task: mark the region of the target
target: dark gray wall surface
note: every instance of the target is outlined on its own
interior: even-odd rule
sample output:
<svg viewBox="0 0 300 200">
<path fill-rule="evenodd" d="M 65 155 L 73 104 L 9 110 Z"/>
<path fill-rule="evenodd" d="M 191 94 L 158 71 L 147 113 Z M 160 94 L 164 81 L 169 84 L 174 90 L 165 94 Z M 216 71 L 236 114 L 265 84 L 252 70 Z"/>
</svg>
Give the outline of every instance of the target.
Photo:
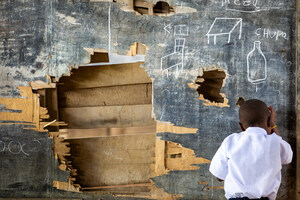
<svg viewBox="0 0 300 200">
<path fill-rule="evenodd" d="M 68 192 L 60 191 L 52 187 L 52 180 L 67 181 L 69 173 L 57 169 L 58 164 L 52 152 L 52 139 L 48 138 L 48 132 L 39 132 L 29 129 L 35 126 L 24 124 L 25 125 L 20 124 L 2 125 L 0 129 L 0 154 L 1 158 L 0 171 L 0 197 L 5 197 L 9 198 L 18 197 L 43 198 L 55 196 L 58 197 L 79 197 L 80 195 Z"/>
<path fill-rule="evenodd" d="M 125 54 L 132 42 L 141 42 L 149 47 L 144 66 L 149 76 L 155 79 L 153 84 L 154 112 L 157 120 L 170 122 L 180 126 L 199 129 L 197 133 L 181 135 L 169 133 L 160 133 L 163 139 L 176 142 L 194 150 L 197 156 L 211 159 L 224 138 L 233 132 L 239 131 L 237 115 L 238 109 L 235 103 L 239 97 L 249 98 L 259 98 L 275 108 L 277 115 L 277 122 L 282 136 L 295 148 L 295 93 L 294 22 L 295 0 L 258 0 L 256 5 L 243 6 L 244 1 L 239 1 L 240 5 L 235 5 L 233 1 L 206 0 L 180 1 L 167 1 L 173 6 L 184 6 L 195 8 L 198 12 L 168 16 L 137 16 L 133 13 L 120 10 L 120 5 L 110 2 L 23 0 L 0 1 L 1 12 L 0 37 L 2 44 L 0 50 L 1 84 L 0 91 L 2 97 L 19 97 L 18 90 L 14 87 L 36 79 L 44 80 L 46 74 L 59 77 L 68 72 L 69 66 L 77 66 L 87 62 L 88 54 L 83 48 L 97 48 L 106 49 L 113 53 Z M 1 141 L 7 145 L 12 141 L 21 142 L 30 156 L 23 153 L 13 154 L 7 150 L 0 152 L 1 161 L 0 174 L 0 197 L 60 197 L 62 193 L 51 188 L 51 180 L 67 178 L 67 174 L 57 175 L 58 170 L 51 166 L 55 160 L 52 156 L 51 143 L 45 134 L 27 130 L 18 125 L 1 126 Z M 170 193 L 182 193 L 184 199 L 200 199 L 206 195 L 210 199 L 224 199 L 222 190 L 204 191 L 197 181 L 206 181 L 214 185 L 212 176 L 208 170 L 208 165 L 202 165 L 198 171 L 174 171 L 169 174 L 154 178 L 155 184 Z M 228 98 L 230 107 L 204 106 L 193 89 L 188 87 L 187 83 L 194 82 L 201 68 L 207 68 L 217 66 L 227 71 L 227 79 L 221 91 Z M 266 59 L 267 79 L 258 84 L 252 84 L 247 77 L 247 57 L 253 48 L 255 41 L 261 41 L 261 51 Z M 294 199 L 295 187 L 295 163 L 283 167 L 283 178 L 278 199 Z M 161 64 L 167 55 L 174 56 L 176 61 L 182 63 L 183 71 L 177 73 L 173 67 L 168 76 L 161 70 L 171 67 L 173 60 L 167 65 Z M 175 54 L 175 38 L 185 40 L 183 51 L 179 54 Z M 207 33 L 216 34 L 216 44 L 214 44 L 214 34 L 208 38 Z M 230 33 L 230 41 L 228 35 L 219 35 L 223 33 Z M 38 145 L 34 140 L 40 141 L 42 145 Z"/>
</svg>

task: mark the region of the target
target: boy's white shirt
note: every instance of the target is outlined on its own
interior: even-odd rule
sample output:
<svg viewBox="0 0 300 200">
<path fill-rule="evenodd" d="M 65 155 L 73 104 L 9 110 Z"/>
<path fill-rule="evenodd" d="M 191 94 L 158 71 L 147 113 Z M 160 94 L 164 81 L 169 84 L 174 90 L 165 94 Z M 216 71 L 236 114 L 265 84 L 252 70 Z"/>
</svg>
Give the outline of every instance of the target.
<svg viewBox="0 0 300 200">
<path fill-rule="evenodd" d="M 269 136 L 264 129 L 257 127 L 249 127 L 246 131 L 239 133 L 234 133 L 225 138 L 213 158 L 209 169 L 212 174 L 218 178 L 224 180 L 224 185 L 225 195 L 227 199 L 237 197 L 259 198 L 263 197 L 267 197 L 271 200 L 275 200 L 281 181 L 281 172 L 282 164 L 287 164 L 291 162 L 293 154 L 290 145 L 279 136 L 274 133 Z"/>
</svg>

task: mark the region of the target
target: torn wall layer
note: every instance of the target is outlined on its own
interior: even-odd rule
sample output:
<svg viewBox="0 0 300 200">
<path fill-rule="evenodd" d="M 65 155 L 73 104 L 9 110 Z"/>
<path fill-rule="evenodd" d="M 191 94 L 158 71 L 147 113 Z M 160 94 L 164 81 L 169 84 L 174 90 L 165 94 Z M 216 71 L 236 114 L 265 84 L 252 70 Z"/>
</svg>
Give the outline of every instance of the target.
<svg viewBox="0 0 300 200">
<path fill-rule="evenodd" d="M 199 164 L 197 165 L 210 163 L 210 161 L 204 158 L 196 158 L 193 150 L 183 147 L 179 144 L 161 140 L 158 137 L 155 144 L 155 158 L 151 159 L 154 161 L 151 168 L 153 177 L 160 176 L 174 170 L 196 170 L 200 168 L 192 165 Z M 116 77 L 113 79 L 105 81 L 105 73 L 89 73 L 88 70 L 98 70 L 94 66 L 88 66 L 84 67 L 79 67 L 79 69 L 73 70 L 71 77 L 62 77 L 58 83 L 60 88 L 64 88 L 65 89 L 57 89 L 65 95 L 58 95 L 62 98 L 68 100 L 64 104 L 60 104 L 60 106 L 70 107 L 74 106 L 76 107 L 85 106 L 86 103 L 90 103 L 90 101 L 85 101 L 83 105 L 77 104 L 84 101 L 79 101 L 72 102 L 72 98 L 70 97 L 75 95 L 74 91 L 78 92 L 81 90 L 90 93 L 90 88 L 94 89 L 99 86 L 104 87 L 110 86 L 112 83 L 119 85 L 126 79 Z M 76 170 L 72 168 L 71 161 L 65 157 L 70 155 L 70 147 L 67 147 L 63 138 L 59 137 L 60 132 L 53 132 L 54 140 L 54 153 L 61 163 L 58 167 L 62 170 L 70 169 L 71 175 L 69 182 L 65 183 L 54 181 L 53 185 L 59 189 L 71 191 L 77 191 L 80 186 L 79 184 L 72 184 L 72 181 L 75 181 L 77 176 Z M 180 134 L 189 133 L 196 133 L 198 129 L 193 129 L 182 127 L 178 127 L 168 123 L 158 122 L 156 128 L 158 133 L 167 132 Z M 175 199 L 179 197 L 175 194 L 166 194 L 162 195 L 161 190 L 155 188 L 152 182 L 148 187 L 151 192 L 147 195 L 142 196 L 138 193 L 134 195 L 126 195 L 128 196 L 137 197 L 163 199 Z M 91 54 L 91 61 L 94 59 L 102 60 L 108 64 L 112 61 L 104 59 L 109 57 L 107 52 L 101 50 L 88 50 Z M 93 78 L 82 78 L 82 76 L 89 76 L 89 74 L 99 74 L 103 76 L 103 78 L 95 77 L 97 79 L 109 85 L 104 85 L 98 81 L 93 81 Z M 80 119 L 76 126 L 71 120 L 67 120 L 69 128 L 78 128 L 77 125 L 82 124 L 87 124 Z M 134 56 L 139 49 L 137 42 L 131 49 L 130 54 Z M 83 116 L 74 113 L 67 118 L 62 114 L 60 115 L 63 119 L 74 119 L 74 116 Z M 149 78 L 141 79 L 142 75 L 137 78 L 130 79 L 133 81 L 139 81 L 144 82 L 145 80 L 149 82 Z M 120 102 L 118 99 L 112 100 L 114 106 L 120 104 L 128 104 L 128 102 Z M 107 69 L 109 71 L 112 66 L 106 67 L 104 64 L 99 70 L 103 70 Z M 57 122 L 54 120 L 44 125 L 44 127 Z M 105 102 L 109 100 L 102 100 L 105 103 L 101 106 L 108 106 L 111 104 Z M 124 195 L 112 192 L 107 193 L 119 196 L 124 196 Z M 164 198 L 156 196 L 157 191 L 161 191 L 159 196 L 165 196 Z M 118 83 L 114 82 L 109 83 L 109 81 L 113 81 L 115 79 L 122 82 Z M 133 70 L 137 73 L 139 69 L 138 67 Z M 37 84 L 35 81 L 36 88 L 40 88 Z M 113 76 L 119 76 L 115 72 Z M 92 57 L 98 55 L 97 59 Z M 146 90 L 151 92 L 152 88 Z M 83 80 L 89 80 L 89 83 L 88 83 Z M 90 96 L 88 93 L 83 96 Z M 122 186 L 114 185 L 117 188 Z M 139 68 L 140 63 L 136 64 Z M 95 55 L 96 51 L 100 53 Z M 91 112 L 82 112 L 86 114 Z M 89 105 L 90 106 L 94 106 L 97 104 Z M 115 71 L 113 67 L 111 71 Z M 100 98 L 104 98 L 102 94 Z M 88 127 L 80 127 L 84 129 Z M 66 132 L 62 132 L 62 134 L 66 134 Z M 127 68 L 130 67 L 127 63 Z M 142 52 L 146 52 L 143 49 Z M 99 189 L 101 187 L 95 187 Z M 145 96 L 150 96 L 149 94 Z"/>
<path fill-rule="evenodd" d="M 77 170 L 72 168 L 71 162 L 65 158 L 70 155 L 70 150 L 69 143 L 64 141 L 63 137 L 60 136 L 59 127 L 68 125 L 66 123 L 58 121 L 56 81 L 59 79 L 47 76 L 46 82 L 38 80 L 29 83 L 30 87 L 18 86 L 19 89 L 23 98 L 1 98 L 0 102 L 8 112 L 0 112 L 0 118 L 5 125 L 9 123 L 13 124 L 17 123 L 24 124 L 32 124 L 32 129 L 43 132 L 49 130 L 49 137 L 53 137 L 53 152 L 56 158 L 59 162 L 58 168 L 65 171 L 66 170 L 70 171 L 70 176 L 68 182 L 63 182 L 55 180 L 53 182 L 53 187 L 63 190 L 79 192 L 80 185 L 72 183 L 76 180 L 73 177 L 77 175 Z M 90 53 L 90 63 L 95 62 L 108 62 L 108 53 L 102 50 L 94 49 L 86 49 L 86 51 Z M 145 46 L 141 44 L 135 43 L 130 50 L 131 54 L 146 54 Z M 151 91 L 152 89 L 146 86 L 147 90 Z M 48 114 L 47 108 L 50 109 Z M 72 67 L 68 69 L 72 70 Z M 54 104 L 56 105 L 49 105 Z"/>
<path fill-rule="evenodd" d="M 135 88 L 141 84 L 147 83 L 147 85 L 152 84 L 151 80 L 140 66 L 141 63 L 133 64 L 111 65 L 109 60 L 108 65 L 101 64 L 97 67 L 89 65 L 72 71 L 71 77 L 61 77 L 58 88 L 59 94 L 59 102 L 66 102 L 60 105 L 62 114 L 66 112 L 62 109 L 74 107 L 79 110 L 77 114 L 73 112 L 68 115 L 61 114 L 62 119 L 68 122 L 70 130 L 65 130 L 72 134 L 67 136 L 71 145 L 72 162 L 75 168 L 80 170 L 76 178 L 85 190 L 99 194 L 112 194 L 116 196 L 125 196 L 119 192 L 113 191 L 122 189 L 122 193 L 128 192 L 126 187 L 139 188 L 146 187 L 146 183 L 140 184 L 132 183 L 129 181 L 140 182 L 145 182 L 145 180 L 127 180 L 133 173 L 139 178 L 141 173 L 146 177 L 147 166 L 149 165 L 151 170 L 151 177 L 159 176 L 173 170 L 195 170 L 200 168 L 190 165 L 209 163 L 209 161 L 203 158 L 196 158 L 193 151 L 182 147 L 179 144 L 174 148 L 168 146 L 176 145 L 170 142 L 162 148 L 167 149 L 171 157 L 161 149 L 156 149 L 162 147 L 154 138 L 153 149 L 155 148 L 155 157 L 151 157 L 152 162 L 145 165 L 142 170 L 134 172 L 135 167 L 131 166 L 137 161 L 132 160 L 128 163 L 128 154 L 134 150 L 129 148 L 117 151 L 118 149 L 122 147 L 121 143 L 113 149 L 107 147 L 105 150 L 100 150 L 108 144 L 112 144 L 117 141 L 121 140 L 120 135 L 124 138 L 130 140 L 124 131 L 128 126 L 149 125 L 144 123 L 154 123 L 150 116 L 139 124 L 135 124 L 130 121 L 126 122 L 122 122 L 122 113 L 126 111 L 126 107 L 130 104 L 136 107 L 140 104 L 151 103 L 152 98 L 152 88 L 148 88 L 140 94 L 146 95 L 144 100 L 138 101 L 137 95 L 142 89 L 136 91 L 128 96 L 121 91 L 109 94 L 116 87 L 127 87 L 133 84 Z M 74 122 L 75 118 L 79 116 L 84 116 L 83 113 L 91 114 L 93 112 L 82 112 L 82 108 L 88 105 L 95 111 L 96 107 L 107 108 L 111 113 L 104 115 L 109 118 L 98 124 L 92 123 L 85 123 L 83 120 L 91 121 L 91 119 L 102 118 L 103 111 L 91 118 L 86 116 L 81 119 L 77 119 L 78 124 Z M 168 198 L 177 198 L 175 194 L 161 194 L 161 190 L 155 188 L 150 180 L 149 192 L 143 191 L 148 194 L 141 197 L 141 192 L 131 190 L 134 194 L 126 196 L 149 198 L 163 199 Z M 177 127 L 171 124 L 163 123 L 158 123 L 156 128 L 158 132 L 167 131 L 177 133 L 196 133 L 197 129 L 190 129 L 182 127 Z M 75 98 L 73 102 L 74 95 L 79 92 L 84 92 L 86 97 L 95 96 L 100 92 L 100 96 L 91 101 Z M 130 54 L 135 56 L 141 54 L 139 44 L 135 43 L 131 48 Z M 144 115 L 147 113 L 151 114 L 153 105 L 149 104 L 149 110 L 135 109 Z M 102 176 L 93 181 L 88 175 L 91 170 L 94 174 L 93 179 L 98 173 Z M 127 176 L 125 172 L 117 176 L 119 178 L 109 177 L 125 170 L 133 172 Z M 118 106 L 122 108 L 122 111 L 116 112 L 119 117 L 110 116 Z M 165 161 L 158 167 L 157 158 L 162 157 L 167 160 L 165 167 Z M 174 152 L 179 149 L 182 158 L 173 158 Z M 106 136 L 116 136 L 113 141 L 103 143 L 103 141 L 109 140 L 109 137 L 104 138 L 106 133 Z M 118 171 L 110 172 L 116 168 L 113 164 L 121 161 L 117 166 L 122 166 Z M 132 111 L 126 113 L 133 113 L 134 117 L 140 120 L 144 118 L 136 114 Z M 100 147 L 94 150 L 92 148 L 98 145 L 90 143 L 98 142 L 101 143 Z M 141 152 L 137 152 L 133 157 L 139 157 L 140 153 L 147 150 L 140 149 Z M 99 131 L 105 128 L 109 131 L 100 135 Z M 111 162 L 106 163 L 107 156 L 111 157 Z M 109 90 L 102 94 L 103 90 L 109 86 Z M 126 155 L 120 154 L 116 152 L 128 152 Z M 148 135 L 139 135 L 140 138 L 148 137 Z M 86 131 L 77 131 L 81 128 L 85 128 Z M 119 179 L 123 176 L 128 177 L 122 179 L 121 183 Z M 154 171 L 159 168 L 163 169 L 163 171 Z M 143 156 L 138 162 L 145 160 Z M 97 166 L 95 170 L 89 168 Z M 89 152 L 87 155 L 80 152 Z M 101 159 L 92 159 L 100 156 Z M 133 117 L 125 117 L 127 120 Z M 143 141 L 151 141 L 148 138 Z M 122 130 L 119 134 L 117 129 Z M 154 151 L 147 153 L 154 154 Z M 113 109 L 109 106 L 115 106 Z M 90 141 L 89 138 L 95 138 Z M 123 166 L 125 162 L 127 167 Z M 108 119 L 116 119 L 112 121 Z M 156 194 L 160 191 L 160 195 Z M 119 96 L 117 99 L 116 94 Z"/>
<path fill-rule="evenodd" d="M 27 87 L 19 86 L 21 92 L 20 94 L 25 98 L 0 98 L 0 103 L 6 106 L 7 109 L 17 110 L 21 110 L 21 113 L 4 112 L 0 112 L 0 117 L 1 121 L 11 121 L 11 124 L 21 124 L 28 123 L 33 126 L 29 128 L 35 130 L 39 132 L 44 132 L 49 130 L 45 129 L 50 126 L 51 127 L 65 126 L 67 124 L 55 120 L 51 122 L 47 121 L 50 117 L 47 108 L 40 106 L 40 95 L 33 92 L 31 87 Z M 67 161 L 65 157 L 67 155 L 69 155 L 70 149 L 67 147 L 68 143 L 64 142 L 62 138 L 58 138 L 58 133 L 53 132 L 49 132 L 49 137 L 53 137 L 53 152 L 57 160 L 58 158 L 60 165 L 57 167 L 62 170 L 70 170 L 71 174 L 76 172 L 69 163 L 65 162 Z M 70 191 L 74 191 L 79 192 L 79 187 L 73 185 L 73 181 L 70 176 L 68 183 L 59 182 L 54 180 L 53 185 L 59 189 L 64 189 L 66 188 Z M 37 82 L 34 82 L 35 87 L 41 89 L 41 86 L 37 86 Z M 2 122 L 0 124 L 6 124 L 8 123 Z M 48 85 L 54 86 L 52 83 Z M 42 85 L 45 86 L 44 82 Z"/>
</svg>

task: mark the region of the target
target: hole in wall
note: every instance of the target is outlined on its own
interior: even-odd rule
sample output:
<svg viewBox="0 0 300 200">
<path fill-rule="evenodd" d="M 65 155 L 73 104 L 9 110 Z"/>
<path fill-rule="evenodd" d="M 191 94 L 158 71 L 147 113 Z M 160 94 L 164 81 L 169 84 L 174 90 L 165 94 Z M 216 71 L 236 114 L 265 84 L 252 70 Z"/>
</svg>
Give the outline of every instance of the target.
<svg viewBox="0 0 300 200">
<path fill-rule="evenodd" d="M 207 68 L 209 69 L 203 69 L 202 74 L 203 75 L 198 76 L 194 83 L 187 84 L 192 88 L 195 89 L 199 95 L 199 99 L 204 101 L 207 102 L 203 105 L 211 105 L 223 107 L 225 106 L 228 107 L 228 101 L 225 94 L 221 93 L 221 88 L 223 87 L 225 78 L 226 78 L 226 74 L 224 70 L 218 68 L 216 69 L 211 69 Z"/>
<path fill-rule="evenodd" d="M 142 15 L 164 15 L 172 13 L 174 13 L 174 8 L 170 6 L 167 2 L 162 1 L 158 1 L 155 5 L 152 3 L 148 2 L 144 0 L 134 0 L 133 3 L 133 9 L 137 12 Z"/>
<path fill-rule="evenodd" d="M 69 124 L 66 129 L 60 129 L 61 135 L 70 145 L 70 156 L 66 158 L 78 172 L 71 177 L 75 179 L 74 183 L 80 185 L 82 191 L 93 192 L 99 194 L 114 194 L 123 195 L 144 193 L 149 191 L 151 172 L 151 167 L 155 153 L 156 129 L 156 123 L 152 116 L 152 81 L 146 72 L 141 66 L 142 62 L 137 62 L 125 63 L 130 60 L 135 56 L 128 56 L 128 60 L 122 56 L 123 61 L 119 64 L 120 58 L 115 55 L 108 55 L 109 59 L 109 63 L 102 63 L 98 67 L 94 62 L 93 66 L 88 66 L 80 67 L 71 71 L 71 76 L 67 76 L 60 78 L 57 88 L 58 108 L 59 119 Z M 135 55 L 142 52 L 137 43 L 130 52 L 135 51 Z M 94 53 L 101 60 L 106 57 L 106 54 L 101 52 Z"/>
<path fill-rule="evenodd" d="M 165 14 L 170 13 L 171 8 L 167 2 L 162 1 L 158 1 L 154 6 L 153 8 L 154 12 L 155 13 L 160 14 L 158 13 L 162 14 Z"/>
<path fill-rule="evenodd" d="M 202 94 L 204 98 L 212 102 L 220 103 L 224 103 L 224 99 L 221 94 L 220 96 L 220 91 L 222 87 L 223 83 L 224 78 L 225 80 L 226 75 L 224 71 L 216 70 L 213 70 L 209 71 L 203 71 L 203 75 L 202 76 L 198 76 L 196 82 L 194 82 L 200 86 L 197 89 L 197 91 L 199 95 Z"/>
<path fill-rule="evenodd" d="M 91 55 L 91 63 L 72 70 L 69 76 L 62 76 L 56 84 L 57 88 L 43 89 L 36 92 L 40 94 L 40 105 L 47 108 L 51 117 L 48 121 L 54 120 L 66 122 L 66 127 L 47 127 L 48 130 L 59 136 L 53 140 L 64 142 L 71 151 L 67 154 L 55 154 L 61 165 L 60 169 L 71 171 L 70 183 L 84 192 L 91 192 L 99 194 L 130 195 L 136 195 L 148 193 L 153 185 L 150 179 L 153 175 L 153 166 L 155 162 L 156 122 L 152 117 L 152 81 L 142 66 L 147 47 L 139 43 L 134 43 L 129 52 L 129 56 L 112 55 L 104 51 L 86 49 Z"/>
<path fill-rule="evenodd" d="M 107 62 L 109 62 L 108 54 L 105 52 L 94 52 L 93 56 L 92 54 L 90 59 L 91 61 L 91 63 Z"/>
</svg>

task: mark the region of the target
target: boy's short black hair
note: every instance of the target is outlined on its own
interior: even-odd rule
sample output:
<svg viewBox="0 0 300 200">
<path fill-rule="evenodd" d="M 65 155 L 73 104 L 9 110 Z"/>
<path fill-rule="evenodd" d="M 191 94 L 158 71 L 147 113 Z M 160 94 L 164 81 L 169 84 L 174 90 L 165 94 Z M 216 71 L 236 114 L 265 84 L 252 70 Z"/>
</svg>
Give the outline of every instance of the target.
<svg viewBox="0 0 300 200">
<path fill-rule="evenodd" d="M 241 123 L 248 127 L 262 125 L 260 124 L 264 124 L 270 115 L 270 112 L 267 106 L 263 101 L 256 99 L 252 99 L 245 101 L 240 107 L 239 112 L 239 116 Z"/>
</svg>

